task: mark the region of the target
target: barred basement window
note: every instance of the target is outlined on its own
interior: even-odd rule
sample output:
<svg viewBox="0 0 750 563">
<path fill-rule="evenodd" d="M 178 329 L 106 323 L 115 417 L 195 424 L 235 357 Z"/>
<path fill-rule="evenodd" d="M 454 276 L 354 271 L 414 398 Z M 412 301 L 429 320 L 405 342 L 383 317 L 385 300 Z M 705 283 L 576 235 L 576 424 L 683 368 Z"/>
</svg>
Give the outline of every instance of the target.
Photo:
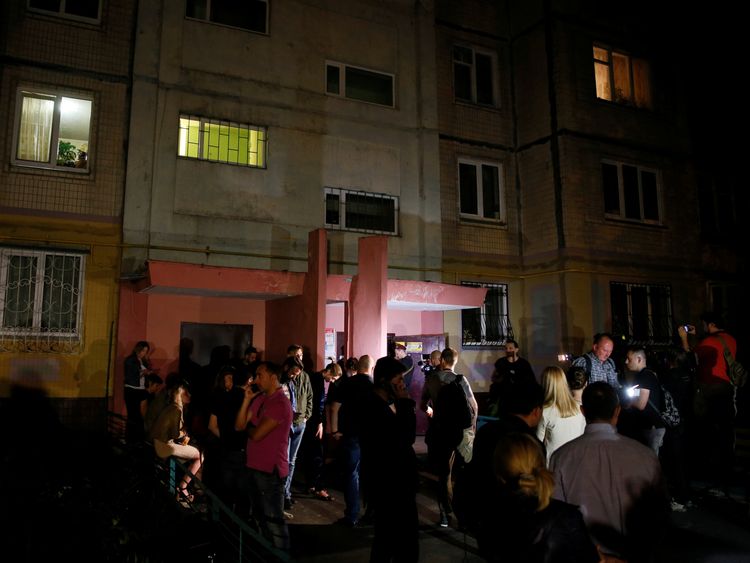
<svg viewBox="0 0 750 563">
<path fill-rule="evenodd" d="M 483 346 L 500 347 L 508 340 L 515 338 L 509 316 L 508 303 L 508 284 L 468 282 L 461 282 L 461 285 L 475 287 L 486 287 L 488 290 L 485 297 L 485 302 L 481 308 L 462 309 L 462 347 Z"/>
<path fill-rule="evenodd" d="M 673 322 L 671 300 L 671 289 L 669 285 L 655 284 L 644 284 L 617 282 L 610 282 L 610 291 L 612 318 L 612 332 L 617 337 L 622 337 L 628 345 L 667 345 L 672 343 L 673 333 Z"/>
<path fill-rule="evenodd" d="M 391 195 L 343 189 L 339 188 L 325 187 L 325 226 L 330 229 L 394 235 L 398 235 L 398 220 L 399 198 Z"/>
<path fill-rule="evenodd" d="M 179 121 L 178 156 L 195 159 L 260 168 L 266 168 L 267 135 L 266 128 L 261 127 L 182 114 Z"/>
<path fill-rule="evenodd" d="M 82 315 L 82 304 L 85 257 L 77 253 L 39 251 L 16 248 L 1 248 L 0 256 L 0 349 L 39 351 L 73 351 L 80 343 Z"/>
</svg>

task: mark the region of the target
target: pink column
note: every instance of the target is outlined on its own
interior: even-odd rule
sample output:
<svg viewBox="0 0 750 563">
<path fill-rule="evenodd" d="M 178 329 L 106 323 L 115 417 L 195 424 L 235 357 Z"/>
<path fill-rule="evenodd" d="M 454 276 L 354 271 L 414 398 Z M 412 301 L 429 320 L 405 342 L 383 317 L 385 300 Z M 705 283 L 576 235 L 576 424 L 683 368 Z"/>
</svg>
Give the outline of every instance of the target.
<svg viewBox="0 0 750 563">
<path fill-rule="evenodd" d="M 264 358 L 278 362 L 283 361 L 288 345 L 294 343 L 301 345 L 309 352 L 313 370 L 321 370 L 324 366 L 325 327 L 327 280 L 327 242 L 325 230 L 319 229 L 309 233 L 308 244 L 308 270 L 304 280 L 302 295 L 283 299 L 266 301 L 266 316 L 267 354 Z"/>
<path fill-rule="evenodd" d="M 358 252 L 358 274 L 353 277 L 350 304 L 350 330 L 353 356 L 368 354 L 375 359 L 384 356 L 387 351 L 387 238 L 382 236 L 360 238 Z"/>
</svg>

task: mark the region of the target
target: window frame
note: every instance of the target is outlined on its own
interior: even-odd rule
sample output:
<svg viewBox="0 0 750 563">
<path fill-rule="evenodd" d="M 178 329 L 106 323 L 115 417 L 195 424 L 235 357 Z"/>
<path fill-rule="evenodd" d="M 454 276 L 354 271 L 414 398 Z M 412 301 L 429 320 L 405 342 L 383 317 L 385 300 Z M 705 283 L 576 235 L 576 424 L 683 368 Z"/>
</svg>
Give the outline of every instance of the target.
<svg viewBox="0 0 750 563">
<path fill-rule="evenodd" d="M 44 336 L 53 335 L 63 338 L 81 338 L 83 329 L 83 310 L 85 287 L 86 253 L 67 250 L 38 250 L 29 248 L 0 246 L 0 338 L 19 336 Z M 42 321 L 46 270 L 45 261 L 48 256 L 71 256 L 79 259 L 77 286 L 75 330 L 64 332 L 45 330 L 41 327 Z M 35 287 L 33 303 L 32 324 L 30 328 L 5 327 L 6 290 L 8 285 L 8 264 L 11 258 L 18 256 L 37 258 L 36 272 L 34 273 Z"/>
<path fill-rule="evenodd" d="M 631 54 L 623 50 L 613 48 L 607 45 L 594 42 L 592 46 L 592 50 L 597 48 L 607 51 L 608 57 L 607 61 L 596 58 L 596 55 L 592 52 L 592 58 L 594 65 L 594 86 L 596 99 L 605 102 L 648 110 L 653 110 L 654 103 L 650 60 L 643 57 L 635 57 Z M 636 99 L 636 82 L 633 64 L 634 58 L 648 63 L 648 100 L 647 104 L 639 104 Z M 618 99 L 617 94 L 614 60 L 615 55 L 627 58 L 628 81 L 630 90 L 630 97 L 623 97 Z M 611 99 L 599 96 L 596 67 L 597 69 L 597 65 L 606 66 L 608 70 L 609 84 L 609 88 Z"/>
<path fill-rule="evenodd" d="M 326 60 L 324 67 L 324 87 L 325 94 L 332 97 L 344 99 L 375 106 L 396 109 L 396 74 L 361 66 L 350 64 L 332 60 Z M 350 68 L 388 77 L 391 79 L 391 105 L 346 96 L 346 79 L 347 69 L 351 69 Z M 331 92 L 328 88 L 328 70 L 330 66 L 339 69 L 339 84 L 338 93 Z"/>
<path fill-rule="evenodd" d="M 451 46 L 451 73 L 453 80 L 452 85 L 455 102 L 474 105 L 487 108 L 500 108 L 498 80 L 499 79 L 498 64 L 498 57 L 496 52 L 492 50 L 467 44 L 456 43 Z M 477 53 L 490 58 L 490 68 L 491 74 L 490 78 L 492 87 L 492 99 L 491 103 L 487 103 L 478 101 L 478 78 L 476 58 Z M 471 99 L 458 97 L 456 85 L 457 78 L 456 73 L 456 64 L 470 67 Z M 455 48 L 463 48 L 471 51 L 472 55 L 472 62 L 470 65 L 462 61 L 457 61 L 455 55 Z"/>
<path fill-rule="evenodd" d="M 232 165 L 241 167 L 265 170 L 268 166 L 268 146 L 269 142 L 268 133 L 268 128 L 264 126 L 254 125 L 227 120 L 209 118 L 188 113 L 180 112 L 178 119 L 177 158 L 192 161 L 198 161 Z M 248 164 L 226 160 L 214 159 L 202 156 L 205 145 L 206 124 L 217 126 L 236 127 L 240 129 L 245 128 L 248 132 L 253 131 L 262 132 L 264 137 L 262 141 L 257 141 L 263 143 L 262 152 L 262 165 L 249 164 L 250 159 L 248 156 Z M 198 156 L 194 157 L 187 154 L 190 151 L 186 150 L 186 154 L 180 154 L 181 144 L 182 127 L 181 122 L 184 119 L 199 122 L 198 142 L 197 149 Z M 261 150 L 257 150 L 255 154 L 260 155 L 256 158 L 260 159 Z M 186 149 L 191 143 L 186 141 Z"/>
<path fill-rule="evenodd" d="M 457 208 L 459 212 L 459 216 L 462 222 L 480 223 L 490 225 L 506 225 L 506 219 L 505 190 L 504 167 L 501 162 L 472 157 L 460 156 L 457 159 L 456 175 L 457 197 Z M 481 170 L 481 166 L 491 166 L 497 168 L 498 190 L 497 194 L 499 207 L 499 218 L 484 217 L 484 207 L 483 190 Z M 465 213 L 461 208 L 461 196 L 462 192 L 461 173 L 461 164 L 474 166 L 478 172 L 475 174 L 476 182 L 474 187 L 477 200 L 477 214 Z"/>
<path fill-rule="evenodd" d="M 102 18 L 103 0 L 98 0 L 98 11 L 96 19 L 67 13 L 64 10 L 67 0 L 60 0 L 60 8 L 57 12 L 36 7 L 31 7 L 31 0 L 26 0 L 26 6 L 28 11 L 39 14 L 66 19 L 78 22 L 93 24 L 101 24 Z"/>
<path fill-rule="evenodd" d="M 628 345 L 643 345 L 648 346 L 673 344 L 674 334 L 674 310 L 672 304 L 671 285 L 667 283 L 641 283 L 614 281 L 610 281 L 609 285 L 610 295 L 610 309 L 612 317 L 612 332 L 617 337 L 623 337 Z M 633 288 L 645 288 L 647 315 L 646 324 L 648 333 L 644 335 L 636 334 L 635 324 L 643 324 L 643 319 L 636 319 L 633 303 Z M 663 320 L 664 335 L 661 339 L 656 337 L 654 328 L 655 322 L 654 308 L 655 304 L 652 295 L 656 290 L 664 291 L 666 295 L 666 316 Z M 614 286 L 620 286 L 625 290 L 626 300 L 627 332 L 622 331 L 619 312 L 615 311 L 616 304 L 613 298 L 613 290 Z M 639 338 L 643 335 L 647 338 Z"/>
<path fill-rule="evenodd" d="M 18 167 L 44 169 L 86 175 L 92 173 L 92 148 L 95 144 L 93 138 L 93 126 L 96 104 L 95 95 L 73 92 L 58 88 L 42 88 L 19 86 L 16 92 L 16 104 L 14 114 L 14 125 L 12 141 L 12 151 L 11 164 Z M 87 163 L 86 168 L 80 168 L 57 165 L 57 156 L 59 152 L 61 108 L 62 98 L 68 98 L 91 102 L 91 109 L 89 117 Z M 52 127 L 50 135 L 50 156 L 47 162 L 18 159 L 18 145 L 20 138 L 23 108 L 23 101 L 26 96 L 40 99 L 54 99 L 54 109 Z"/>
<path fill-rule="evenodd" d="M 208 18 L 204 19 L 187 15 L 187 8 L 188 10 L 187 1 L 185 4 L 185 19 L 228 28 L 261 35 L 269 36 L 270 18 L 270 0 L 253 0 L 257 2 L 262 2 L 266 4 L 266 10 L 265 27 L 264 31 L 259 31 L 247 28 L 219 22 L 215 22 Z M 210 18 L 210 5 L 212 0 L 204 0 L 206 3 L 206 12 Z"/>
<path fill-rule="evenodd" d="M 332 230 L 386 235 L 391 236 L 400 236 L 399 218 L 400 214 L 400 197 L 395 195 L 352 189 L 327 186 L 323 189 L 324 217 L 324 221 L 325 228 Z M 394 201 L 394 216 L 393 218 L 394 230 L 390 231 L 375 229 L 369 229 L 353 227 L 349 227 L 346 223 L 346 195 L 362 195 L 379 199 L 388 199 Z M 339 198 L 339 223 L 329 223 L 327 219 L 327 203 L 329 194 L 337 195 Z"/>
<path fill-rule="evenodd" d="M 663 223 L 663 191 L 661 173 L 660 169 L 641 165 L 630 162 L 605 158 L 600 160 L 602 197 L 605 201 L 604 187 L 604 178 L 603 165 L 605 164 L 617 167 L 618 187 L 618 195 L 619 215 L 606 210 L 606 201 L 604 204 L 604 211 L 607 218 L 625 221 L 639 224 L 656 225 L 661 226 Z M 626 216 L 625 191 L 623 173 L 623 166 L 635 168 L 637 172 L 639 203 L 640 219 Z M 642 172 L 654 173 L 656 185 L 656 202 L 657 206 L 658 220 L 644 218 L 644 202 L 643 193 Z"/>
<path fill-rule="evenodd" d="M 486 312 L 488 307 L 487 299 L 491 294 L 489 290 L 485 297 L 485 301 L 481 307 L 461 310 L 461 336 L 462 348 L 478 348 L 482 347 L 501 348 L 507 341 L 515 338 L 510 318 L 509 303 L 509 284 L 498 282 L 487 282 L 461 281 L 462 286 L 487 288 L 500 290 L 497 309 L 503 311 L 497 315 L 499 323 L 499 339 L 491 340 L 487 338 L 487 319 L 490 314 Z M 479 319 L 480 337 L 479 341 L 467 339 L 468 331 L 464 328 L 468 312 L 475 310 L 479 309 Z"/>
</svg>

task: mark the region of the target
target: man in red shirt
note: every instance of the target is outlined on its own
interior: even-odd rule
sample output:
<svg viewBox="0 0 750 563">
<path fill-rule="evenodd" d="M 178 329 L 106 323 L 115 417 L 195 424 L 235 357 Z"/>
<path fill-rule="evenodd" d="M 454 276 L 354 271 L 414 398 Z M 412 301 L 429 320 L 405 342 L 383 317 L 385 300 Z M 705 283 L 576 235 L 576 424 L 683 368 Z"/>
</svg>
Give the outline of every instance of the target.
<svg viewBox="0 0 750 563">
<path fill-rule="evenodd" d="M 705 449 L 702 458 L 713 462 L 713 467 L 709 467 L 713 481 L 726 492 L 733 465 L 735 436 L 734 423 L 736 412 L 735 396 L 736 390 L 727 373 L 727 366 L 724 356 L 724 344 L 728 348 L 732 356 L 736 357 L 737 347 L 735 338 L 723 330 L 723 321 L 717 313 L 706 312 L 701 317 L 706 335 L 694 349 L 697 363 L 698 403 L 702 403 L 704 412 L 701 420 L 701 413 L 695 412 L 699 419 L 698 425 L 705 439 Z M 691 351 L 688 341 L 688 334 L 695 334 L 695 326 L 685 325 L 679 327 L 678 331 L 684 350 Z"/>
<path fill-rule="evenodd" d="M 246 450 L 250 495 L 251 493 L 253 515 L 259 522 L 262 533 L 275 547 L 285 550 L 289 550 L 289 536 L 283 513 L 284 495 L 284 484 L 289 471 L 288 448 L 292 416 L 291 403 L 284 393 L 280 382 L 281 370 L 279 366 L 270 362 L 261 362 L 256 371 L 257 392 L 250 385 L 246 386 L 243 402 L 238 412 L 234 428 L 238 431 L 245 431 L 248 437 Z"/>
</svg>

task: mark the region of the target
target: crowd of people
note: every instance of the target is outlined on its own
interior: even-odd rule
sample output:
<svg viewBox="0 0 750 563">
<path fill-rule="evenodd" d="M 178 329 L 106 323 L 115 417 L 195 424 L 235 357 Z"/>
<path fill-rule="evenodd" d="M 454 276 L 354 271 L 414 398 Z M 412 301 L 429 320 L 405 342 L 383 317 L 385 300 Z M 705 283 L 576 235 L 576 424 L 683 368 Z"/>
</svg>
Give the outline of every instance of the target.
<svg viewBox="0 0 750 563">
<path fill-rule="evenodd" d="M 428 464 L 437 477 L 438 527 L 454 524 L 476 537 L 481 554 L 489 561 L 539 562 L 574 561 L 650 561 L 672 510 L 684 510 L 691 500 L 685 433 L 697 429 L 710 462 L 704 475 L 713 486 L 726 489 L 732 468 L 735 386 L 729 376 L 723 350 L 736 357 L 736 343 L 715 314 L 703 315 L 705 338 L 691 346 L 694 325 L 679 326 L 680 347 L 667 352 L 661 363 L 640 346 L 629 347 L 621 371 L 613 360 L 614 338 L 605 333 L 595 335 L 591 351 L 574 360 L 566 371 L 556 365 L 542 369 L 539 379 L 514 340 L 506 343 L 505 356 L 496 362 L 489 394 L 479 404 L 466 377 L 456 371 L 458 352 L 450 347 L 430 353 L 420 401 L 411 400 L 409 390 L 415 365 L 400 346 L 393 355 L 375 360 L 368 355 L 330 363 L 320 372 L 305 371 L 303 346 L 291 344 L 282 362 L 261 361 L 251 346 L 239 361 L 211 357 L 215 378 L 212 389 L 194 368 L 170 374 L 165 382 L 148 370 L 148 344 L 140 341 L 125 363 L 129 437 L 147 436 L 159 458 L 178 457 L 242 517 L 250 519 L 276 548 L 290 550 L 287 522 L 293 515 L 295 483 L 305 482 L 307 494 L 325 501 L 332 500 L 330 485 L 344 492 L 345 510 L 336 524 L 350 528 L 372 523 L 375 532 L 370 561 L 417 561 L 419 557 L 417 495 L 419 484 L 415 443 L 417 408 L 427 415 Z M 192 499 L 189 474 L 178 485 L 179 500 Z"/>
</svg>

